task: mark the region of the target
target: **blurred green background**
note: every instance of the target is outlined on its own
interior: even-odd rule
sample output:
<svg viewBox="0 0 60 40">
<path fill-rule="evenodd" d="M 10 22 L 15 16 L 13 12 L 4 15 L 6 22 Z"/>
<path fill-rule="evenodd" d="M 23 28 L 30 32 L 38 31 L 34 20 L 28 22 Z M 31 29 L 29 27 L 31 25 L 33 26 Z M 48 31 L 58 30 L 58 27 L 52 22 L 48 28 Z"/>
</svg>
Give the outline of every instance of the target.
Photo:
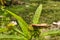
<svg viewBox="0 0 60 40">
<path fill-rule="evenodd" d="M 43 4 L 43 9 L 40 20 L 39 19 L 39 23 L 49 23 L 49 24 L 53 22 L 54 21 L 59 21 L 60 19 L 60 1 L 58 0 L 21 0 L 26 3 L 22 5 L 15 5 L 6 7 L 6 9 L 7 9 L 23 17 L 23 18 L 28 24 L 33 23 L 31 21 L 33 17 L 34 13 L 36 11 L 36 7 L 37 8 L 39 4 Z M 1 12 L 0 12 L 1 15 L 3 13 Z M 1 10 L 0 9 L 0 11 L 1 11 Z"/>
<path fill-rule="evenodd" d="M 54 21 L 59 21 L 60 20 L 60 0 L 21 0 L 26 3 L 25 4 L 21 4 L 21 5 L 12 5 L 12 6 L 6 6 L 6 8 L 4 8 L 9 10 L 15 13 L 20 16 L 29 24 L 31 24 L 32 23 L 32 18 L 33 18 L 33 16 L 38 6 L 39 6 L 39 4 L 43 4 L 43 10 L 42 10 L 42 13 L 40 18 L 39 23 L 48 23 L 48 24 L 51 24 L 52 22 L 54 22 Z M 7 17 L 8 20 L 14 20 L 14 18 L 11 15 L 8 14 Z M 4 22 L 6 23 L 7 22 L 8 25 L 9 21 L 2 21 L 0 20 L 1 23 L 0 25 L 3 24 L 5 25 Z M 0 15 L 3 15 L 3 12 L 0 10 Z M 17 40 L 17 39 L 7 39 L 7 40 Z M 0 39 L 0 40 L 3 40 L 3 39 Z M 11 19 L 8 18 L 10 17 Z M 6 18 L 4 18 L 6 20 Z M 1 7 L 1 6 L 0 6 Z M 15 33 L 14 33 L 15 34 Z M 4 39 L 5 40 L 5 39 Z"/>
</svg>

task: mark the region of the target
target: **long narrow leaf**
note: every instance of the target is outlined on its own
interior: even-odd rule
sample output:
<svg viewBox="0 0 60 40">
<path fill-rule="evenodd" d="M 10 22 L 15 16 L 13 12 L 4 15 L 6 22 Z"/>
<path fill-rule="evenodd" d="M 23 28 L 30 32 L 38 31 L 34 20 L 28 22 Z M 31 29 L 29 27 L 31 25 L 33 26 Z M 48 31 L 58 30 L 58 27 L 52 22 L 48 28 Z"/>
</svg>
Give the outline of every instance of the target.
<svg viewBox="0 0 60 40">
<path fill-rule="evenodd" d="M 28 24 L 19 16 L 12 12 L 8 10 L 6 10 L 8 13 L 15 17 L 19 24 L 19 25 L 21 28 L 24 34 L 28 37 L 30 37 L 30 35 L 28 29 Z"/>
<path fill-rule="evenodd" d="M 56 35 L 60 35 L 60 30 L 51 30 L 53 31 L 49 31 L 42 34 L 42 36 L 46 36 L 51 35 L 52 36 Z"/>
<path fill-rule="evenodd" d="M 18 29 L 17 28 L 13 28 L 15 31 L 19 33 L 25 37 L 26 37 L 26 35 Z"/>
<path fill-rule="evenodd" d="M 11 39 L 9 38 L 16 39 L 24 39 L 28 40 L 26 38 L 22 36 L 22 37 L 14 35 L 10 35 L 0 34 L 0 38 L 3 39 L 3 38 L 7 38 Z"/>
<path fill-rule="evenodd" d="M 33 24 L 37 24 L 39 20 L 41 14 L 42 8 L 42 4 L 40 4 L 36 11 L 34 16 L 33 19 Z"/>
</svg>

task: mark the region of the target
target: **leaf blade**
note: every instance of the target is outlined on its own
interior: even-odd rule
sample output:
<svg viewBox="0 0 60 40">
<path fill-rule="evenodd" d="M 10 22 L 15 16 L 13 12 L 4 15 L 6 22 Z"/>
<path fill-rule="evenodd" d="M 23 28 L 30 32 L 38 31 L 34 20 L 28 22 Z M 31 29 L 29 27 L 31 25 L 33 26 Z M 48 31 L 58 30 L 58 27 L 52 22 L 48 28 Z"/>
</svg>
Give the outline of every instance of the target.
<svg viewBox="0 0 60 40">
<path fill-rule="evenodd" d="M 16 35 L 10 35 L 0 34 L 0 39 L 7 38 L 11 39 L 9 38 L 14 39 L 22 39 L 26 40 L 28 39 L 22 36 L 21 37 Z"/>
<path fill-rule="evenodd" d="M 19 25 L 21 28 L 24 34 L 28 36 L 26 37 L 30 37 L 30 35 L 28 29 L 28 24 L 19 16 L 12 12 L 8 10 L 6 10 L 8 13 L 15 17 L 19 24 Z"/>
<path fill-rule="evenodd" d="M 33 24 L 37 24 L 41 14 L 42 8 L 42 4 L 40 4 L 35 13 L 34 17 L 33 18 L 33 22 L 32 20 Z"/>
</svg>

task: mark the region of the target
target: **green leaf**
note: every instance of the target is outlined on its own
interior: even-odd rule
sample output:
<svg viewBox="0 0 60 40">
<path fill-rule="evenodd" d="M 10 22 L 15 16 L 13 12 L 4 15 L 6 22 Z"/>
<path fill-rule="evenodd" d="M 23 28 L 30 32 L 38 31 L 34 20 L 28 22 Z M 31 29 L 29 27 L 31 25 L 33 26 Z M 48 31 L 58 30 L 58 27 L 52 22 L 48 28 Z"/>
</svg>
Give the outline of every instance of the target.
<svg viewBox="0 0 60 40">
<path fill-rule="evenodd" d="M 0 32 L 7 32 L 9 30 L 6 28 L 0 28 Z"/>
<path fill-rule="evenodd" d="M 51 35 L 52 36 L 56 35 L 60 35 L 60 30 L 53 30 L 46 32 L 41 35 L 44 36 Z"/>
<path fill-rule="evenodd" d="M 28 30 L 28 24 L 19 16 L 12 12 L 8 10 L 6 10 L 8 13 L 15 17 L 19 24 L 19 25 L 21 28 L 24 34 L 29 38 L 30 36 L 30 34 Z"/>
<path fill-rule="evenodd" d="M 34 16 L 33 19 L 33 24 L 37 24 L 39 20 L 41 14 L 42 8 L 42 4 L 40 4 L 36 11 Z"/>
<path fill-rule="evenodd" d="M 15 27 L 16 28 L 13 28 L 15 31 L 21 34 L 25 37 L 27 36 L 21 31 Z"/>
<path fill-rule="evenodd" d="M 9 38 L 15 39 L 13 38 L 18 39 L 22 39 L 27 40 L 25 37 L 21 36 L 22 37 L 15 35 L 10 35 L 0 34 L 0 39 L 7 38 L 11 39 Z"/>
</svg>

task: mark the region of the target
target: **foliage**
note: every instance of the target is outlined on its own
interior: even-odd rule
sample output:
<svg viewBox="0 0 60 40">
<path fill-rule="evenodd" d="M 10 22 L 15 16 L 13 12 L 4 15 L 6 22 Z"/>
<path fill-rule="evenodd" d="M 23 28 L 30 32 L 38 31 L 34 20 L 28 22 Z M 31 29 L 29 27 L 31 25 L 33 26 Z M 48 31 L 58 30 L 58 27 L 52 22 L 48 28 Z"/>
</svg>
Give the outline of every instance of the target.
<svg viewBox="0 0 60 40">
<path fill-rule="evenodd" d="M 30 39 L 32 36 L 30 32 L 29 31 L 28 27 L 29 27 L 27 23 L 19 16 L 12 12 L 8 10 L 3 9 L 3 7 L 1 8 L 3 12 L 4 11 L 5 11 L 10 14 L 18 21 L 19 25 L 22 30 L 22 31 L 18 29 L 15 28 L 14 30 L 15 30 L 21 34 L 23 34 L 23 36 L 27 39 L 25 40 L 30 40 Z M 38 21 L 42 10 L 42 4 L 40 4 L 36 11 L 34 18 L 35 17 L 33 20 L 37 21 L 36 23 L 38 23 Z M 36 14 L 40 15 L 37 17 L 38 19 L 36 20 L 35 19 L 37 15 Z M 41 8 L 41 9 L 40 10 L 40 8 Z M 4 36 L 3 35 L 3 37 L 4 37 Z"/>
<path fill-rule="evenodd" d="M 43 11 L 42 11 L 42 14 L 40 18 L 40 23 L 52 23 L 53 21 L 57 21 L 60 20 L 59 16 L 60 17 L 59 13 L 60 14 L 59 10 L 60 11 L 60 8 L 59 8 L 60 6 L 59 6 L 60 2 L 54 2 L 54 1 L 50 1 L 43 4 Z M 7 7 L 9 13 L 15 12 L 12 14 L 15 15 L 14 17 L 16 16 L 15 13 L 17 14 L 20 14 L 20 16 L 22 16 L 25 19 L 26 22 L 28 21 L 28 22 L 31 22 L 31 20 L 29 21 L 31 15 L 29 14 L 29 15 L 27 15 L 30 12 L 32 13 L 32 17 L 34 13 L 33 13 L 35 10 L 37 6 L 34 6 L 35 5 L 35 3 L 32 4 L 28 4 L 29 7 L 27 8 L 27 7 L 25 7 L 25 5 L 24 6 L 19 5 L 17 6 L 15 5 L 12 7 L 10 6 L 10 7 Z M 52 35 L 57 35 L 57 34 L 60 35 L 60 33 L 59 33 L 60 31 L 58 30 L 57 31 L 50 31 L 43 34 L 42 34 L 42 37 L 46 36 L 46 35 L 51 35 L 52 36 Z M 25 31 L 22 29 L 23 30 L 23 32 L 21 31 L 21 29 L 18 29 L 13 27 L 15 31 L 17 31 L 18 33 L 20 33 L 19 38 L 22 33 L 23 37 L 25 38 L 25 37 L 28 37 L 26 36 L 27 32 L 23 33 Z M 20 18 L 18 16 L 19 20 L 16 18 L 18 22 L 20 23 L 19 21 L 20 21 Z M 26 19 L 26 15 L 29 16 L 28 19 Z M 5 36 L 9 36 L 12 37 L 10 35 L 6 35 L 4 36 L 3 39 Z M 5 29 L 3 28 L 3 29 L 1 29 L 4 32 L 4 30 L 3 29 Z M 12 12 L 9 11 L 10 9 Z M 0 13 L 3 12 L 0 10 L 1 11 Z M 25 23 L 24 21 L 23 23 Z M 27 39 L 24 39 L 27 40 Z M 30 16 L 29 16 L 30 15 Z M 34 18 L 34 17 L 33 17 Z M 38 23 L 38 22 L 37 22 Z M 21 25 L 20 25 L 21 26 Z M 29 25 L 28 25 L 29 26 Z M 22 28 L 22 27 L 21 27 Z M 28 30 L 28 29 L 27 29 Z M 34 31 L 33 31 L 34 32 Z M 30 33 L 30 32 L 29 32 Z M 31 35 L 30 35 L 31 36 Z"/>
<path fill-rule="evenodd" d="M 40 5 L 37 9 L 34 16 L 33 20 L 33 24 L 38 24 L 41 13 L 42 9 L 42 5 Z"/>
</svg>

